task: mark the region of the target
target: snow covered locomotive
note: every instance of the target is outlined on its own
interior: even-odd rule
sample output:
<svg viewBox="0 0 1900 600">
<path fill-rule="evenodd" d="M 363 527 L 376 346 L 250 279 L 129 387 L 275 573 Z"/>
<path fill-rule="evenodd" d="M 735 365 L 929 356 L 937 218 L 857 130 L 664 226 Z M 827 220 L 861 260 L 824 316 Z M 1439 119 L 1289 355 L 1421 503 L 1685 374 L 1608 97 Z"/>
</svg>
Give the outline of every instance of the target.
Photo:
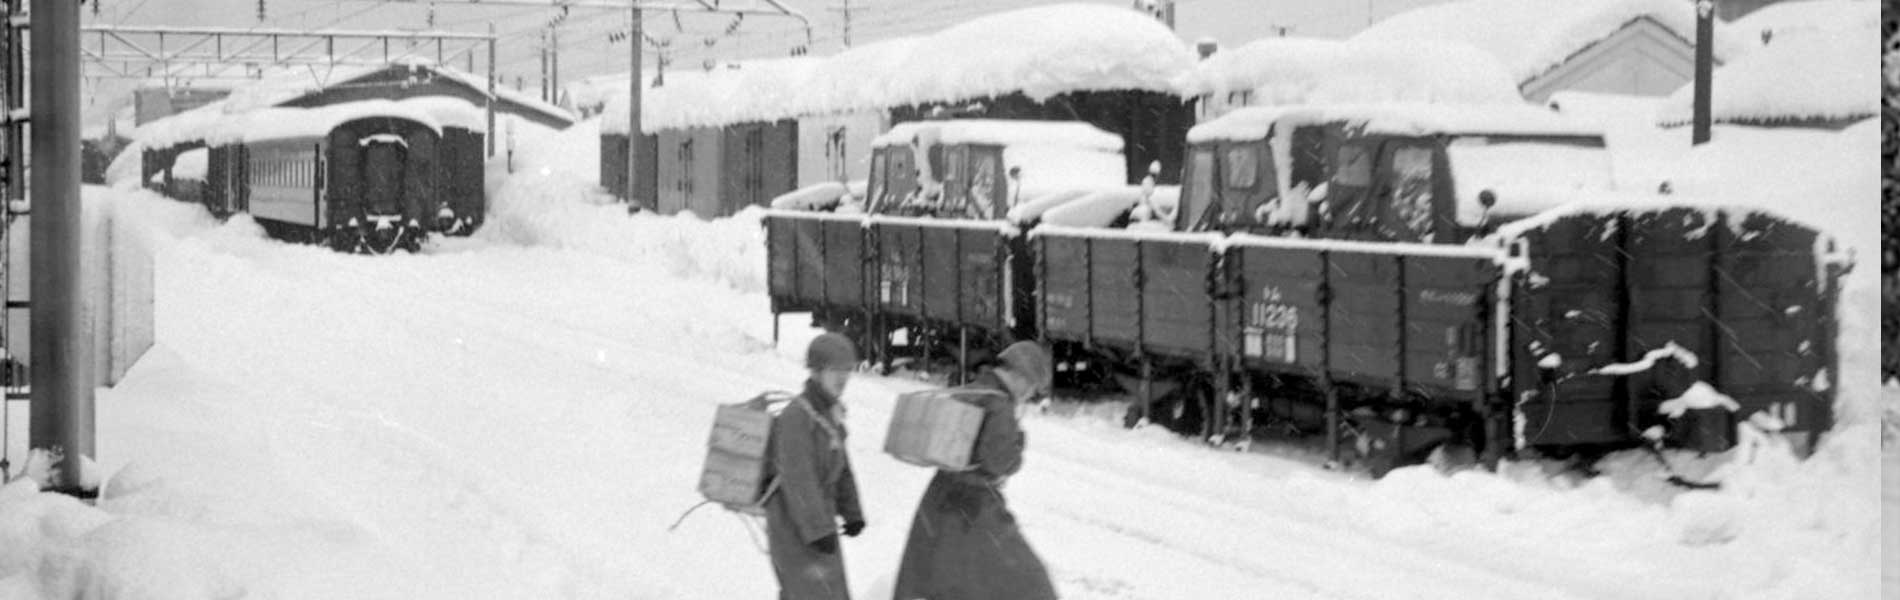
<svg viewBox="0 0 1900 600">
<path fill-rule="evenodd" d="M 140 131 L 146 145 L 143 180 L 183 200 L 201 203 L 220 218 L 249 213 L 271 236 L 289 241 L 320 244 L 344 251 L 380 253 L 417 248 L 429 235 L 467 235 L 481 224 L 483 217 L 483 114 L 465 101 L 447 98 L 419 98 L 399 101 L 369 100 L 306 108 L 264 108 L 227 116 L 213 106 L 156 123 L 155 131 Z"/>
</svg>

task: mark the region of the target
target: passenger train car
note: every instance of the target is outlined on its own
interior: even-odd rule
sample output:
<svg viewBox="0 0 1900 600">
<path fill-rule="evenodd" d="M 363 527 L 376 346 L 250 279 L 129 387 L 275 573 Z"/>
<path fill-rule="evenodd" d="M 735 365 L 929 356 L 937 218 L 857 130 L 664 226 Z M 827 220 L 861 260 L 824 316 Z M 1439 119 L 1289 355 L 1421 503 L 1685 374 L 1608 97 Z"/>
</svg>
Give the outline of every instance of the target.
<svg viewBox="0 0 1900 600">
<path fill-rule="evenodd" d="M 327 245 L 342 251 L 385 253 L 399 249 L 414 250 L 430 235 L 468 235 L 483 221 L 483 114 L 465 101 L 447 98 L 420 98 L 400 101 L 370 100 L 308 108 L 265 108 L 217 118 L 217 113 L 160 125 L 149 137 L 172 143 L 146 149 L 147 181 L 175 182 L 179 156 L 197 149 L 207 153 L 203 184 L 180 199 L 202 203 L 215 215 L 249 214 L 275 238 Z M 177 196 L 189 186 L 165 185 Z"/>
</svg>

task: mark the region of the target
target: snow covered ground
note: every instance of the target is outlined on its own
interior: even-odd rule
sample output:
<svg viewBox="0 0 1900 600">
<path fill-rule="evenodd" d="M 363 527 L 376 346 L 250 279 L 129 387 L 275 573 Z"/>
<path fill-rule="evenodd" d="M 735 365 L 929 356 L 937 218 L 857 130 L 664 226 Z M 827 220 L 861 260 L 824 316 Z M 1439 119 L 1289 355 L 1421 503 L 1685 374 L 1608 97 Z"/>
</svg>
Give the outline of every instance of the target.
<svg viewBox="0 0 1900 600">
<path fill-rule="evenodd" d="M 365 258 L 269 241 L 246 219 L 217 224 L 196 209 L 142 193 L 89 188 L 88 197 L 157 230 L 157 345 L 117 388 L 98 393 L 99 462 L 111 475 L 97 508 L 38 491 L 29 479 L 0 487 L 0 598 L 768 598 L 776 588 L 766 559 L 744 521 L 710 507 L 667 529 L 698 497 L 694 488 L 714 405 L 799 384 L 798 354 L 812 333 L 797 316 L 784 319 L 782 343 L 773 346 L 756 213 L 716 222 L 636 214 L 603 204 L 592 183 L 593 144 L 586 127 L 520 144 L 515 175 L 496 182 L 493 216 L 482 233 L 416 254 Z M 1900 390 L 1876 386 L 1873 289 L 1860 276 L 1845 309 L 1843 422 L 1806 461 L 1794 459 L 1778 438 L 1757 438 L 1723 457 L 1670 456 L 1689 474 L 1725 483 L 1719 491 L 1683 491 L 1664 484 L 1654 460 L 1636 453 L 1606 461 L 1607 476 L 1586 480 L 1531 462 L 1493 473 L 1401 469 L 1376 482 L 1276 456 L 1220 452 L 1150 429 L 1126 431 L 1098 412 L 1029 415 L 1027 465 L 1006 491 L 1028 538 L 1044 558 L 1064 598 L 1163 599 L 1228 598 L 1873 598 L 1900 579 L 1882 570 L 1882 540 L 1900 537 L 1880 512 L 1900 506 L 1894 449 L 1881 443 L 1880 406 L 1900 404 Z M 927 472 L 880 453 L 894 395 L 925 383 L 863 375 L 846 392 L 850 442 L 871 527 L 843 545 L 854 597 L 884 600 Z M 1747 186 L 1748 160 L 1786 158 L 1755 147 L 1794 139 L 1779 135 L 1725 152 L 1649 148 L 1700 193 Z M 1874 202 L 1868 193 L 1808 214 L 1855 242 Z M 13 406 L 8 454 L 22 457 L 25 405 Z M 1810 144 L 1858 143 L 1853 131 Z"/>
</svg>

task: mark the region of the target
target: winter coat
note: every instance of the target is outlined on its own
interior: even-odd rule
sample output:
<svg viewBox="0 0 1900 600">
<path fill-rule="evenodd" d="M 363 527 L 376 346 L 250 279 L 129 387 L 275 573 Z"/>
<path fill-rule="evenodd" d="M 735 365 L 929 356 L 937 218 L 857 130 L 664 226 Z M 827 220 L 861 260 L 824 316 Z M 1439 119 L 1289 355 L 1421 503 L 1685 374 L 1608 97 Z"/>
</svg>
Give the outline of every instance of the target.
<svg viewBox="0 0 1900 600">
<path fill-rule="evenodd" d="M 1015 417 L 1015 402 L 995 374 L 986 373 L 964 389 L 999 391 L 981 396 L 985 415 L 973 453 L 974 469 L 962 472 L 938 471 L 926 489 L 915 515 L 894 588 L 894 600 L 1048 600 L 1057 598 L 1044 566 L 1021 534 L 1001 494 L 1001 481 L 1019 470 L 1026 439 Z"/>
<path fill-rule="evenodd" d="M 858 491 L 845 449 L 845 430 L 836 400 L 814 382 L 807 381 L 804 392 L 773 420 L 770 453 L 778 487 L 766 501 L 768 547 L 779 583 L 781 600 L 848 599 L 849 595 L 841 554 L 820 552 L 809 544 L 839 533 L 839 517 L 847 522 L 863 520 Z"/>
</svg>

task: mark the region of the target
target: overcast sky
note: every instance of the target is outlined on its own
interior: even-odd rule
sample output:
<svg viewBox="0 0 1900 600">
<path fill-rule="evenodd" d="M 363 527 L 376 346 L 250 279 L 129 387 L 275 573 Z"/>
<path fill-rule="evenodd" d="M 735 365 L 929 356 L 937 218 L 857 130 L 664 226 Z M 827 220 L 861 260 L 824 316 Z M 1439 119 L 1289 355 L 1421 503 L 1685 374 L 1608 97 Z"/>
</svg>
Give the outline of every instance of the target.
<svg viewBox="0 0 1900 600">
<path fill-rule="evenodd" d="M 97 15 L 89 3 L 83 13 L 87 24 L 358 29 L 429 29 L 430 4 L 423 2 L 359 0 L 99 0 Z M 1176 30 L 1189 43 L 1207 37 L 1229 46 L 1282 33 L 1298 36 L 1344 37 L 1387 15 L 1444 0 L 1177 0 Z M 1043 0 L 783 0 L 810 18 L 812 54 L 832 54 L 844 47 L 845 9 L 849 6 L 851 42 L 863 43 L 896 36 L 926 34 L 981 15 L 1052 2 Z M 671 68 L 692 68 L 706 60 L 788 55 L 793 47 L 807 43 L 804 24 L 786 17 L 711 15 L 647 11 L 643 29 L 649 36 L 670 45 Z M 531 7 L 494 7 L 444 3 L 433 5 L 435 30 L 485 33 L 492 22 L 502 37 L 497 68 L 507 86 L 521 79 L 529 90 L 538 91 L 541 74 L 538 53 L 541 30 L 558 15 L 558 9 Z M 609 43 L 609 33 L 628 30 L 629 11 L 575 8 L 558 25 L 561 79 L 567 81 L 590 75 L 628 71 L 629 50 L 625 43 Z M 118 82 L 94 77 L 87 81 L 89 116 L 123 104 L 135 82 Z M 726 5 L 763 4 L 763 0 L 724 0 Z M 1131 0 L 1094 0 L 1102 4 L 1132 6 Z M 651 65 L 659 53 L 648 51 L 647 63 Z"/>
</svg>

